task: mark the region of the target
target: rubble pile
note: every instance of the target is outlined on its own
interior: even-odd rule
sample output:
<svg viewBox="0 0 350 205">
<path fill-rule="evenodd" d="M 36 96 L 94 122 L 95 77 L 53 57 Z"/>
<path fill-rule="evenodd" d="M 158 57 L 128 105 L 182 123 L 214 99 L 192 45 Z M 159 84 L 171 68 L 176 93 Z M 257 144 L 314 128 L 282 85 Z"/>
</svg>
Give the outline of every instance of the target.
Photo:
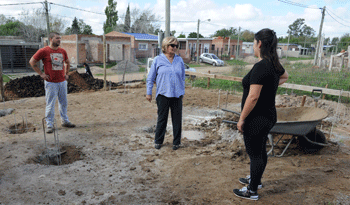
<svg viewBox="0 0 350 205">
<path fill-rule="evenodd" d="M 36 97 L 45 96 L 44 81 L 39 75 L 34 75 L 30 76 L 27 76 L 9 81 L 5 86 L 5 94 L 8 99 L 13 99 L 31 97 Z M 86 74 L 80 74 L 76 71 L 74 71 L 69 73 L 68 88 L 68 93 L 74 93 L 81 92 L 87 90 L 97 90 L 102 89 L 104 85 L 104 81 L 100 79 L 93 78 Z M 114 89 L 122 83 L 115 83 L 107 81 L 107 85 Z"/>
</svg>

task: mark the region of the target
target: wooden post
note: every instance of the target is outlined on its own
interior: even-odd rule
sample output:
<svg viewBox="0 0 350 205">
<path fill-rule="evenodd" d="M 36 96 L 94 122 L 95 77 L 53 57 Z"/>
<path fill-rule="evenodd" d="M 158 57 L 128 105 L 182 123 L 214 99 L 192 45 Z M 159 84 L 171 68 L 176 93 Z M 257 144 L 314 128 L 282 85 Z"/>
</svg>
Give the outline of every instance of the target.
<svg viewBox="0 0 350 205">
<path fill-rule="evenodd" d="M 104 75 L 104 90 L 107 90 L 106 75 L 106 43 L 105 34 L 103 34 L 103 59 Z"/>
<path fill-rule="evenodd" d="M 325 97 L 325 94 L 323 94 L 322 99 L 326 98 Z M 325 88 L 328 88 L 328 84 L 326 84 Z"/>
<path fill-rule="evenodd" d="M 210 86 L 210 78 L 208 76 L 207 85 L 208 90 Z M 210 74 L 210 71 L 208 71 L 208 74 Z"/>
<path fill-rule="evenodd" d="M 306 99 L 306 95 L 303 95 L 302 102 L 301 103 L 301 107 L 303 107 L 305 103 Z"/>
<path fill-rule="evenodd" d="M 0 85 L 1 97 L 2 97 L 1 101 L 4 100 L 5 100 L 4 89 L 3 85 L 3 81 L 2 66 L 1 51 L 0 49 Z"/>
</svg>

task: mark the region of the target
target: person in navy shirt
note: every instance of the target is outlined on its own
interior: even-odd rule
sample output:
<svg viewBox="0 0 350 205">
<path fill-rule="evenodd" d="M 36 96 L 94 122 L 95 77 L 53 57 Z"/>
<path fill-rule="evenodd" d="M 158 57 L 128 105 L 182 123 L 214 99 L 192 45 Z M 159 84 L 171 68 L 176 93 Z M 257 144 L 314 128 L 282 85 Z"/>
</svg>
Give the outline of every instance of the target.
<svg viewBox="0 0 350 205">
<path fill-rule="evenodd" d="M 155 148 L 160 149 L 163 143 L 166 130 L 169 110 L 170 108 L 173 128 L 173 150 L 177 150 L 181 143 L 182 117 L 182 102 L 185 91 L 185 66 L 182 58 L 178 55 L 176 53 L 179 46 L 179 42 L 176 37 L 171 36 L 163 39 L 162 44 L 162 51 L 163 53 L 156 57 L 153 62 L 146 81 L 147 85 L 147 91 L 146 98 L 150 103 L 152 100 L 152 91 L 154 83 L 156 83 L 156 101 L 158 109 L 158 115 L 155 138 Z"/>
</svg>

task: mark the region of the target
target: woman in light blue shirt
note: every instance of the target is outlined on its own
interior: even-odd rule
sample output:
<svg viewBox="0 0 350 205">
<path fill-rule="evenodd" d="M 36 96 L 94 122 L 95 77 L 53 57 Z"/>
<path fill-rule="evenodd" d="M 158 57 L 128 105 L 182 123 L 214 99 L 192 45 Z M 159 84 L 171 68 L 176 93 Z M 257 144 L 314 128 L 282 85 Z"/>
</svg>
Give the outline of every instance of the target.
<svg viewBox="0 0 350 205">
<path fill-rule="evenodd" d="M 185 93 L 185 66 L 182 59 L 176 52 L 179 46 L 179 42 L 176 38 L 171 36 L 172 37 L 166 37 L 162 42 L 162 51 L 163 53 L 156 57 L 153 62 L 147 78 L 147 93 L 146 98 L 150 103 L 152 100 L 152 92 L 154 81 L 156 84 L 156 100 L 158 108 L 158 115 L 155 139 L 155 148 L 160 149 L 163 143 L 166 130 L 169 110 L 170 108 L 173 127 L 173 134 L 174 138 L 173 143 L 173 150 L 177 150 L 181 143 L 182 117 L 182 100 Z"/>
</svg>

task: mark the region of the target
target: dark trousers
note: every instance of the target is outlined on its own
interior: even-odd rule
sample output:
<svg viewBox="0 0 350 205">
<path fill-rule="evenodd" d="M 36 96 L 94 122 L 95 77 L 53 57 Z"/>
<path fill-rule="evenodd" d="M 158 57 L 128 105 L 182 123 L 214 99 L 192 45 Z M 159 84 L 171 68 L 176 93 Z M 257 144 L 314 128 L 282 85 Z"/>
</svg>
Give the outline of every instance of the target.
<svg viewBox="0 0 350 205">
<path fill-rule="evenodd" d="M 182 96 L 179 97 L 181 98 L 169 98 L 162 95 L 158 95 L 156 99 L 158 110 L 158 117 L 155 138 L 155 144 L 163 144 L 167 125 L 169 110 L 170 108 L 173 127 L 173 137 L 174 135 L 173 145 L 177 145 L 181 144 L 181 140 L 182 120 Z"/>
<path fill-rule="evenodd" d="M 245 146 L 251 162 L 250 165 L 250 175 L 251 179 L 249 187 L 253 191 L 257 191 L 258 185 L 261 184 L 261 179 L 266 167 L 267 163 L 266 143 L 268 138 L 268 134 L 276 122 L 263 116 L 258 116 L 250 119 L 246 119 L 243 130 L 244 140 Z"/>
</svg>

